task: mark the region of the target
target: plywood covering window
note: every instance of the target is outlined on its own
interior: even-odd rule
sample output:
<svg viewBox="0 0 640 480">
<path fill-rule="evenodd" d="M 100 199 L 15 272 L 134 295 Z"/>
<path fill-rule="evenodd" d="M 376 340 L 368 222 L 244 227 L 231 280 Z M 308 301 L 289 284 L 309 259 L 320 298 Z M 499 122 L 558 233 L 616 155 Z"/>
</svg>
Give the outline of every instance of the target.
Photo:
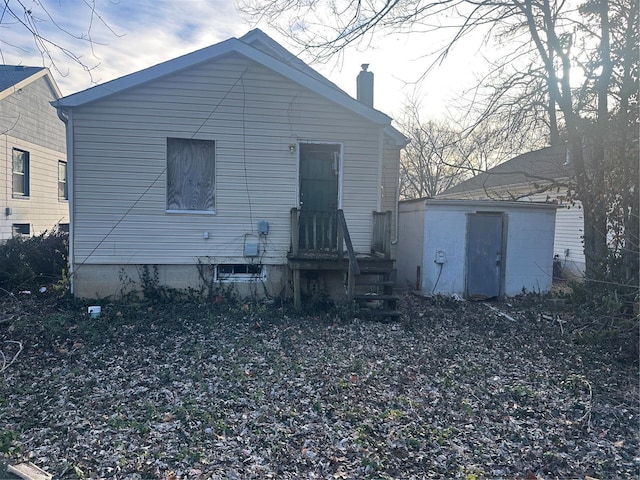
<svg viewBox="0 0 640 480">
<path fill-rule="evenodd" d="M 29 196 L 29 152 L 16 149 L 13 149 L 12 154 L 12 169 L 13 191 L 13 197 L 25 197 Z"/>
<path fill-rule="evenodd" d="M 167 211 L 182 212 L 215 212 L 215 141 L 203 140 L 167 138 Z"/>
</svg>

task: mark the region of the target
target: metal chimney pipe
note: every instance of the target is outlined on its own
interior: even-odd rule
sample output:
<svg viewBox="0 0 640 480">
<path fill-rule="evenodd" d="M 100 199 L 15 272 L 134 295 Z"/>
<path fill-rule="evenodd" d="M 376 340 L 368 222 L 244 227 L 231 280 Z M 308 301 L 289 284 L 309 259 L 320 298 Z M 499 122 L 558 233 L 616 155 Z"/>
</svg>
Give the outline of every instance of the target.
<svg viewBox="0 0 640 480">
<path fill-rule="evenodd" d="M 368 71 L 369 64 L 361 64 L 362 70 L 357 77 L 357 100 L 363 103 L 372 108 L 373 108 L 373 98 L 374 76 L 372 72 Z"/>
</svg>

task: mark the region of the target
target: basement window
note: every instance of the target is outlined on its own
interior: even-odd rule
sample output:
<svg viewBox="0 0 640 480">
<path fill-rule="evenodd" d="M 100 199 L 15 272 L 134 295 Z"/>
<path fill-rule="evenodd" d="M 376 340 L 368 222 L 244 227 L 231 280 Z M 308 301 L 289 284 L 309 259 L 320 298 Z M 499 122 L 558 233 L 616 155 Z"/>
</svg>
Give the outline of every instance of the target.
<svg viewBox="0 0 640 480">
<path fill-rule="evenodd" d="M 215 267 L 215 281 L 253 281 L 260 280 L 265 278 L 265 270 L 263 265 L 257 264 L 220 264 Z"/>
<path fill-rule="evenodd" d="M 13 238 L 14 237 L 30 237 L 31 233 L 30 228 L 30 224 L 26 223 L 17 223 L 12 225 Z"/>
</svg>

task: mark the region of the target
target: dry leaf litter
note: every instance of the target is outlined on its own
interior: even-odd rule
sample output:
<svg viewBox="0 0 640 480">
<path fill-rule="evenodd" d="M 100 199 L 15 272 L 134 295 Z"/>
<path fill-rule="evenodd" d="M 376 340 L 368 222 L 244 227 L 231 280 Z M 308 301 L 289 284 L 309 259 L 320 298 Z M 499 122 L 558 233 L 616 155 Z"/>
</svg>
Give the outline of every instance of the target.
<svg viewBox="0 0 640 480">
<path fill-rule="evenodd" d="M 543 315 L 542 305 L 530 302 L 488 305 L 437 298 L 427 299 L 408 294 L 402 299 L 402 319 L 388 324 L 332 312 L 299 315 L 283 308 L 246 306 L 235 308 L 207 305 L 103 305 L 99 319 L 80 314 L 70 319 L 68 310 L 81 311 L 81 306 L 8 302 L 2 306 L 5 322 L 0 324 L 0 338 L 6 363 L 20 347 L 24 349 L 0 375 L 0 450 L 7 462 L 31 461 L 59 478 L 272 479 L 402 479 L 455 478 L 472 479 L 636 478 L 640 475 L 638 377 L 637 367 L 590 346 L 576 345 L 566 331 L 572 314 L 564 313 L 564 329 L 555 315 Z M 19 336 L 14 323 L 32 325 L 31 334 Z"/>
</svg>

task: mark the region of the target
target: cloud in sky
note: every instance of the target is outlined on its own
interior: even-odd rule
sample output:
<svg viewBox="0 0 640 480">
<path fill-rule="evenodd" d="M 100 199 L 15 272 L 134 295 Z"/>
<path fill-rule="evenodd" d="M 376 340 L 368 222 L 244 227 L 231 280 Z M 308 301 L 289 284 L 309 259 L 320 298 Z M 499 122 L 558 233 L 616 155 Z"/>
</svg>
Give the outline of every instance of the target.
<svg viewBox="0 0 640 480">
<path fill-rule="evenodd" d="M 95 10 L 90 9 L 91 1 L 77 0 L 41 0 L 33 3 L 23 0 L 22 4 L 32 12 L 28 15 L 17 1 L 8 0 L 10 11 L 6 11 L 0 22 L 0 50 L 3 64 L 42 65 L 50 67 L 64 96 L 234 37 L 241 36 L 251 29 L 250 19 L 244 18 L 230 0 L 184 0 L 180 2 L 165 0 L 95 0 Z M 355 80 L 362 63 L 368 63 L 375 74 L 375 107 L 397 118 L 401 116 L 402 105 L 409 96 L 417 94 L 415 84 L 429 61 L 423 58 L 425 44 L 433 40 L 417 35 L 380 37 L 368 45 L 351 48 L 325 64 L 311 64 L 314 68 L 352 95 L 356 95 Z M 448 63 L 432 72 L 418 91 L 426 112 L 441 112 L 448 97 L 453 95 L 473 76 L 454 61 Z M 47 57 L 42 55 L 32 36 L 21 22 L 30 23 L 48 41 L 43 44 L 51 53 L 56 68 Z M 313 60 L 308 54 L 296 52 L 283 37 L 266 25 L 258 24 L 259 28 L 309 63 Z M 76 56 L 89 72 L 57 48 L 63 47 Z M 472 58 L 464 60 L 467 71 Z"/>
</svg>

